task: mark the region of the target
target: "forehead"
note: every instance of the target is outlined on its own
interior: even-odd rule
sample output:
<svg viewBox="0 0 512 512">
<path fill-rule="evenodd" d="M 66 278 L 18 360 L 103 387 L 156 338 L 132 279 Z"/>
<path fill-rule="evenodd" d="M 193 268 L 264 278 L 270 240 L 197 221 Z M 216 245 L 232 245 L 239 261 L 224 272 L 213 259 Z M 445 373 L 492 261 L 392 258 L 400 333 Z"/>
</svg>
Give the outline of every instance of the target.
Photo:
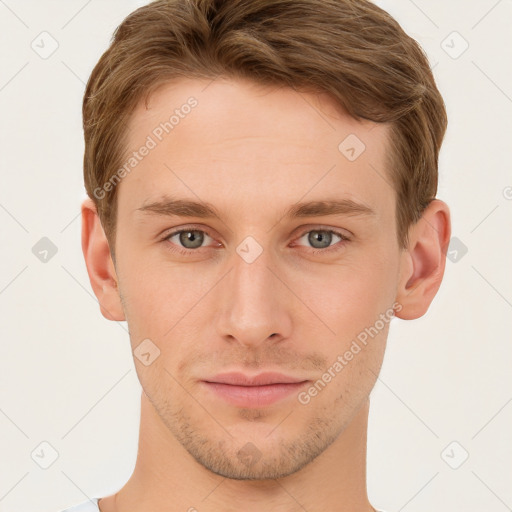
<svg viewBox="0 0 512 512">
<path fill-rule="evenodd" d="M 121 182 L 120 200 L 134 209 L 165 194 L 196 199 L 202 198 L 223 208 L 234 209 L 240 214 L 260 212 L 262 204 L 280 209 L 302 199 L 320 199 L 326 194 L 358 200 L 376 210 L 394 207 L 394 194 L 385 168 L 388 126 L 352 118 L 326 93 L 300 92 L 288 87 L 264 86 L 245 80 L 217 79 L 212 81 L 188 79 L 162 85 L 150 97 L 148 108 L 140 101 L 129 122 L 125 162 L 145 145 L 150 148 Z"/>
</svg>

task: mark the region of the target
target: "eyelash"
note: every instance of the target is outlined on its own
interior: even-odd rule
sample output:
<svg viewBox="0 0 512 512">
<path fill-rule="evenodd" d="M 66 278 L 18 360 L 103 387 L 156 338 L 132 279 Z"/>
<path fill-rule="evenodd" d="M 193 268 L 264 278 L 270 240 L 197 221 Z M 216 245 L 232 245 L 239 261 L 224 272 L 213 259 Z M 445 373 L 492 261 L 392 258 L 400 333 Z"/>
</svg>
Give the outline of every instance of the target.
<svg viewBox="0 0 512 512">
<path fill-rule="evenodd" d="M 298 239 L 302 238 L 305 234 L 316 231 L 317 232 L 322 232 L 336 235 L 342 239 L 337 243 L 324 249 L 311 249 L 309 252 L 314 255 L 322 253 L 331 253 L 340 250 L 346 244 L 342 242 L 348 242 L 350 239 L 344 234 L 336 230 L 319 228 L 317 229 L 309 229 L 303 232 L 299 235 Z M 178 235 L 184 232 L 195 231 L 203 233 L 212 238 L 207 231 L 193 227 L 183 228 L 167 234 L 162 238 L 162 242 L 168 242 L 169 250 L 177 253 L 181 255 L 187 256 L 194 252 L 198 252 L 203 247 L 196 249 L 187 249 L 174 245 L 170 240 L 173 236 Z"/>
</svg>

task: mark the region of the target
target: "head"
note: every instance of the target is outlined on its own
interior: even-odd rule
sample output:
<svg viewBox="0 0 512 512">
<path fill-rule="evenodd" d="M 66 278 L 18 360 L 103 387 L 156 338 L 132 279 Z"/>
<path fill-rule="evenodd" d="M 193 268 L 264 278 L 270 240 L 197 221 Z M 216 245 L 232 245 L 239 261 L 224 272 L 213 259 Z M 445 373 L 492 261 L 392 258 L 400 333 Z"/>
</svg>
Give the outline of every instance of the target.
<svg viewBox="0 0 512 512">
<path fill-rule="evenodd" d="M 83 108 L 85 142 L 84 173 L 89 200 L 83 205 L 83 247 L 91 282 L 106 319 L 127 320 L 137 371 L 145 394 L 168 431 L 205 467 L 228 478 L 266 479 L 291 474 L 305 466 L 336 440 L 367 401 L 381 367 L 391 317 L 411 319 L 424 315 L 440 286 L 450 231 L 448 207 L 436 198 L 439 151 L 446 127 L 446 110 L 423 51 L 387 13 L 365 0 L 274 0 L 270 1 L 160 0 L 134 11 L 116 30 L 112 43 L 93 70 L 85 92 Z M 266 371 L 281 372 L 308 383 L 281 402 L 259 407 L 237 407 L 218 397 L 203 381 L 232 370 L 252 375 Z M 243 456 L 249 448 L 259 455 L 248 465 Z M 285 405 L 291 417 L 276 428 Z M 139 345 L 149 354 L 145 363 L 137 357 Z"/>
</svg>

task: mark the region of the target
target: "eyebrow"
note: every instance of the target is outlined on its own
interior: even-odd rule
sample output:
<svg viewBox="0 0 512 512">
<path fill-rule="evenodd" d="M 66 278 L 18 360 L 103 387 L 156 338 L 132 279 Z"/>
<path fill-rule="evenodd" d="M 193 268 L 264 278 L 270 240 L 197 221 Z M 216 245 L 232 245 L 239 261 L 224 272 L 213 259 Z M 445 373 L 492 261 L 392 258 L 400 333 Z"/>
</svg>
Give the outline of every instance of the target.
<svg viewBox="0 0 512 512">
<path fill-rule="evenodd" d="M 375 211 L 367 205 L 353 201 L 349 199 L 341 199 L 337 200 L 326 200 L 305 202 L 294 204 L 285 211 L 281 218 L 299 218 L 321 216 L 352 216 L 359 215 L 368 216 L 375 215 Z M 166 216 L 193 217 L 209 219 L 207 218 L 213 218 L 221 220 L 221 216 L 219 212 L 212 204 L 205 202 L 200 202 L 186 199 L 164 198 L 163 200 L 146 203 L 135 211 L 151 213 Z"/>
</svg>

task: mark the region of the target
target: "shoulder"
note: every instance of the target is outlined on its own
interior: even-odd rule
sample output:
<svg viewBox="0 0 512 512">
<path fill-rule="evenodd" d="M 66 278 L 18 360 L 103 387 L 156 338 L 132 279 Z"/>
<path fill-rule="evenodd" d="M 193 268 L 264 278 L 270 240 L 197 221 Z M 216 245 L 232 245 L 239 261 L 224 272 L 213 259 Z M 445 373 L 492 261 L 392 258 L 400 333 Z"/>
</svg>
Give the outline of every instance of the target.
<svg viewBox="0 0 512 512">
<path fill-rule="evenodd" d="M 91 498 L 91 499 L 74 506 L 66 509 L 61 512 L 99 512 L 98 502 L 99 498 Z"/>
</svg>

